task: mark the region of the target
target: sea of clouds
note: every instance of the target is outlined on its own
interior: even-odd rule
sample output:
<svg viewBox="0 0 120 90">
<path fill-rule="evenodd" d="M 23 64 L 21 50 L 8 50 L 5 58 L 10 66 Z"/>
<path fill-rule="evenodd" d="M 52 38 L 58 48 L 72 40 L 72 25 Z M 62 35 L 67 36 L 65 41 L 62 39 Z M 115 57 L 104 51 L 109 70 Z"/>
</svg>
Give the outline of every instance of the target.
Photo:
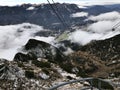
<svg viewBox="0 0 120 90">
<path fill-rule="evenodd" d="M 98 15 L 99 16 L 89 16 L 88 19 L 85 20 L 90 20 L 94 21 L 94 23 L 87 26 L 87 27 L 79 29 L 72 33 L 71 34 L 69 37 L 69 41 L 70 40 L 73 42 L 79 43 L 80 45 L 84 45 L 88 43 L 93 40 L 104 40 L 104 39 L 112 37 L 118 34 L 120 34 L 120 26 L 119 28 L 120 23 L 119 23 L 120 21 L 120 13 L 115 11 L 111 12 L 110 12 Z M 82 16 L 78 14 L 74 14 L 74 16 L 78 17 L 82 17 L 86 15 L 84 15 Z M 115 28 L 115 31 L 112 31 L 113 28 Z M 118 22 L 119 24 L 117 24 Z"/>
<path fill-rule="evenodd" d="M 20 51 L 21 47 L 26 44 L 28 40 L 32 38 L 33 39 L 35 39 L 47 42 L 47 43 L 51 43 L 54 39 L 54 37 L 50 36 L 49 37 L 39 36 L 35 36 L 35 33 L 39 32 L 43 30 L 45 30 L 40 26 L 28 23 L 24 23 L 22 24 L 12 25 L 0 26 L 0 35 L 1 33 L 0 38 L 1 38 L 0 43 L 0 58 L 4 58 L 10 60 L 12 60 L 13 59 L 15 54 L 19 51 Z"/>
</svg>

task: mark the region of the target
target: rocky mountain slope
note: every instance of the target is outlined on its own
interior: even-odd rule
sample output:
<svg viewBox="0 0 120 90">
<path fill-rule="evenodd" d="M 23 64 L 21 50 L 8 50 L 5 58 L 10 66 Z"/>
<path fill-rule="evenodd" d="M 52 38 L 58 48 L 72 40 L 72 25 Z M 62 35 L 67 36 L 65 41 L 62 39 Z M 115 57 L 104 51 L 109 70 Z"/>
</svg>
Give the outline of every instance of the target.
<svg viewBox="0 0 120 90">
<path fill-rule="evenodd" d="M 25 89 L 28 88 L 32 90 L 32 88 L 41 88 L 41 90 L 43 90 L 52 86 L 56 83 L 73 79 L 78 79 L 82 77 L 88 77 L 103 78 L 105 79 L 110 77 L 112 78 L 114 77 L 119 78 L 120 74 L 119 63 L 119 40 L 120 34 L 116 36 L 105 40 L 97 41 L 93 41 L 90 43 L 82 47 L 81 48 L 80 50 L 73 53 L 67 56 L 66 56 L 57 48 L 47 43 L 33 39 L 30 39 L 24 47 L 22 52 L 16 54 L 13 61 L 0 60 L 0 78 L 4 84 L 0 83 L 2 85 L 1 89 L 6 89 L 5 85 L 7 85 L 7 87 L 20 89 L 19 88 Z M 105 85 L 101 88 L 108 88 L 108 84 L 103 84 Z M 80 86 L 84 87 L 84 85 L 80 83 Z M 97 87 L 96 83 L 95 85 L 94 83 L 94 87 Z M 89 80 L 88 82 L 88 87 L 89 85 Z M 107 55 L 108 57 L 105 56 Z M 115 57 L 117 58 L 112 58 Z"/>
<path fill-rule="evenodd" d="M 120 73 L 120 69 L 119 71 L 120 63 L 120 35 L 117 35 L 113 37 L 105 40 L 95 41 L 92 42 L 87 45 L 86 45 L 80 49 L 83 51 L 88 52 L 88 53 L 93 55 L 99 58 L 103 61 L 104 61 L 106 66 L 111 67 L 112 67 L 111 73 L 115 73 L 115 77 L 117 74 L 119 77 Z"/>
<path fill-rule="evenodd" d="M 0 78 L 2 82 L 1 84 L 0 82 L 1 87 L 0 88 L 4 90 L 5 89 L 10 89 L 8 88 L 15 89 L 20 89 L 25 90 L 27 89 L 32 90 L 34 89 L 45 90 L 53 86 L 55 85 L 53 84 L 59 84 L 59 82 L 63 82 L 68 81 L 74 79 L 78 79 L 81 77 L 77 77 L 75 74 L 69 73 L 68 74 L 67 68 L 70 68 L 68 67 L 64 67 L 67 65 L 69 66 L 69 61 L 67 62 L 68 59 L 64 58 L 67 56 L 65 56 L 55 47 L 47 43 L 40 41 L 32 39 L 31 38 L 25 46 L 24 45 L 23 51 L 22 53 L 17 53 L 13 61 L 2 60 L 1 58 L 0 63 Z M 79 87 L 84 87 L 84 83 L 80 83 L 82 84 L 78 84 L 76 88 Z M 76 84 L 71 87 L 72 86 L 67 86 L 70 88 L 74 87 L 75 89 Z M 27 54 L 23 54 L 23 52 L 26 53 Z M 88 85 L 89 87 L 89 82 Z"/>
<path fill-rule="evenodd" d="M 55 85 L 53 84 L 59 84 L 59 82 L 63 82 L 68 81 L 72 79 L 76 79 L 81 77 L 77 77 L 75 74 L 71 74 L 67 72 L 62 68 L 61 68 L 64 63 L 67 62 L 67 61 L 64 55 L 55 47 L 47 43 L 33 39 L 30 39 L 26 45 L 24 47 L 22 52 L 16 54 L 13 61 L 9 61 L 1 59 L 0 62 L 0 79 L 2 83 L 0 83 L 0 89 L 2 90 L 7 89 L 11 89 L 34 90 L 34 89 L 43 90 L 49 89 L 51 87 Z M 85 85 L 81 84 L 77 86 L 83 87 Z"/>
</svg>

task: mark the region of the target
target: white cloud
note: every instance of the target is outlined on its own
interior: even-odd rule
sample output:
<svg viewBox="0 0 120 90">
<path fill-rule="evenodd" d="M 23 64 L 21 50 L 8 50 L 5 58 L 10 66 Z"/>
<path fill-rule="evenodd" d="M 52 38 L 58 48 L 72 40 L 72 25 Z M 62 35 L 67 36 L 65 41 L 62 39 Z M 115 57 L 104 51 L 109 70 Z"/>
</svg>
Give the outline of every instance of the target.
<svg viewBox="0 0 120 90">
<path fill-rule="evenodd" d="M 78 12 L 73 14 L 72 13 L 71 17 L 81 17 L 88 16 L 88 13 L 86 12 Z"/>
<path fill-rule="evenodd" d="M 101 35 L 100 34 L 85 32 L 87 31 L 78 30 L 74 32 L 70 35 L 69 39 L 73 42 L 76 42 L 82 45 L 84 45 L 88 43 L 92 40 L 95 40 L 101 37 Z"/>
<path fill-rule="evenodd" d="M 74 32 L 69 36 L 69 40 L 71 40 L 73 42 L 79 43 L 81 45 L 85 45 L 89 43 L 93 40 L 102 40 L 113 37 L 114 36 L 120 34 L 120 31 L 113 31 L 115 32 L 110 31 L 107 33 L 91 33 L 86 31 L 78 30 Z"/>
<path fill-rule="evenodd" d="M 69 38 L 71 41 L 79 43 L 80 45 L 84 45 L 88 43 L 93 40 L 103 40 L 114 36 L 118 34 L 120 34 L 120 27 L 116 28 L 116 30 L 114 31 L 112 31 L 113 26 L 118 23 L 120 22 L 119 19 L 118 13 L 116 12 L 110 12 L 112 13 L 107 13 L 103 15 L 102 14 L 98 16 L 92 17 L 96 20 L 97 19 L 98 21 L 94 23 L 89 25 L 89 27 L 88 25 L 84 31 L 84 28 L 81 29 L 83 30 L 78 30 L 72 33 L 69 37 Z M 114 16 L 115 14 L 116 15 L 115 17 L 117 18 L 114 18 Z M 108 16 L 111 15 L 111 17 Z M 118 27 L 120 25 L 119 23 Z"/>
<path fill-rule="evenodd" d="M 105 33 L 112 30 L 112 28 L 115 22 L 109 21 L 100 21 L 95 23 L 94 23 L 89 26 L 88 25 L 88 30 L 96 33 Z"/>
<path fill-rule="evenodd" d="M 91 16 L 88 18 L 89 20 L 98 21 L 109 20 L 113 20 L 120 19 L 120 13 L 115 11 L 112 12 L 101 14 L 97 16 Z"/>
<path fill-rule="evenodd" d="M 105 33 L 111 31 L 113 28 L 113 26 L 120 28 L 118 27 L 120 24 L 120 13 L 115 11 L 112 12 L 101 14 L 97 16 L 92 16 L 88 18 L 89 20 L 98 21 L 88 26 L 88 30 L 91 31 L 95 32 L 96 33 Z"/>
<path fill-rule="evenodd" d="M 33 35 L 39 31 L 43 30 L 44 29 L 40 26 L 32 24 L 26 23 L 22 24 L 14 25 L 0 26 L 0 35 L 1 33 L 0 38 L 1 38 L 0 43 L 0 58 L 4 58 L 10 60 L 12 60 L 14 56 L 18 51 L 19 48 L 20 50 L 21 46 L 25 45 L 29 39 L 33 38 L 44 41 L 49 43 L 53 41 L 52 40 L 55 38 L 53 37 L 43 37 L 35 36 Z"/>
<path fill-rule="evenodd" d="M 96 5 L 107 4 L 120 3 L 120 0 L 55 0 L 55 2 L 66 3 L 74 3 L 82 5 Z M 39 4 L 42 3 L 48 3 L 47 0 L 0 0 L 0 5 L 4 6 L 5 5 L 13 6 L 14 5 L 19 5 L 25 3 Z M 52 4 L 52 0 L 48 0 L 51 2 Z"/>
</svg>

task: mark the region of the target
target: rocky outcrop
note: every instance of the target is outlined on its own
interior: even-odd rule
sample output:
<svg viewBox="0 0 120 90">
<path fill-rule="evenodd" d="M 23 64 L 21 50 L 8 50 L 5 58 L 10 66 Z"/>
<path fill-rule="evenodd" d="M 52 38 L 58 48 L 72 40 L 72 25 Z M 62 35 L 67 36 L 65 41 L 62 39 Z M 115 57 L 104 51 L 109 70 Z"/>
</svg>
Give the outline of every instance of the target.
<svg viewBox="0 0 120 90">
<path fill-rule="evenodd" d="M 95 41 L 92 42 L 86 45 L 81 48 L 82 51 L 85 51 L 98 57 L 103 61 L 106 61 L 108 63 L 115 60 L 119 60 L 120 58 L 120 35 L 117 35 L 113 37 L 105 40 Z"/>
<path fill-rule="evenodd" d="M 28 62 L 30 60 L 36 60 L 37 59 L 36 55 L 35 55 L 32 53 L 25 54 L 21 53 L 17 53 L 14 58 L 15 61 Z"/>
<path fill-rule="evenodd" d="M 66 60 L 66 56 L 63 54 L 62 54 L 60 50 L 59 50 L 55 47 L 54 46 L 42 41 L 39 41 L 34 39 L 30 39 L 24 47 L 23 49 L 23 53 L 24 52 L 28 54 L 17 53 L 14 58 L 15 61 L 21 61 L 30 60 L 34 60 L 38 58 L 44 58 L 49 60 L 49 61 L 57 63 L 58 62 L 62 62 Z"/>
<path fill-rule="evenodd" d="M 78 70 L 77 74 L 84 77 L 98 77 L 96 78 L 100 77 L 105 78 L 109 76 L 108 71 L 109 73 L 109 67 L 108 69 L 106 65 L 105 67 L 105 62 L 100 60 L 101 59 L 97 57 L 86 52 L 83 52 L 79 51 L 77 52 L 76 52 L 72 54 L 71 53 L 71 57 L 72 61 L 71 61 L 73 65 L 77 68 L 78 68 L 79 72 Z"/>
<path fill-rule="evenodd" d="M 70 73 L 73 73 L 72 70 L 74 67 L 70 61 L 71 61 L 69 57 L 64 55 L 60 50 L 52 45 L 45 42 L 33 39 L 30 39 L 27 43 L 23 48 L 23 52 L 21 53 L 17 53 L 14 58 L 14 61 L 21 62 L 27 62 L 31 61 L 33 65 L 34 64 L 35 66 L 42 67 L 50 67 L 51 65 L 51 63 L 57 64 L 59 66 L 64 70 Z M 48 61 L 45 63 L 38 60 L 42 58 L 46 60 Z M 26 54 L 23 54 L 24 53 Z"/>
<path fill-rule="evenodd" d="M 48 63 L 47 60 L 41 59 L 41 61 L 37 61 L 36 63 L 34 62 L 32 63 L 31 61 L 27 62 L 20 62 L 4 60 L 0 59 L 0 88 L 1 90 L 10 89 L 10 88 L 13 89 L 20 89 L 25 90 L 30 89 L 28 90 L 37 89 L 44 90 L 44 89 L 49 87 L 52 86 L 52 83 L 61 78 L 62 80 L 63 76 L 61 75 L 62 74 L 58 72 L 57 68 L 52 66 L 52 64 Z M 65 78 L 67 79 L 66 76 Z"/>
</svg>

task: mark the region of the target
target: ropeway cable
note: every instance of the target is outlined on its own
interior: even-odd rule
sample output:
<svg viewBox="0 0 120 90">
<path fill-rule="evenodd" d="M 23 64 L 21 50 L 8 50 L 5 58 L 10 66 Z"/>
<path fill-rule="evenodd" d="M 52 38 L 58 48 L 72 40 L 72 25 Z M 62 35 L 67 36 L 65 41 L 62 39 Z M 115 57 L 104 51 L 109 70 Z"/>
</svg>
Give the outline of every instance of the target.
<svg viewBox="0 0 120 90">
<path fill-rule="evenodd" d="M 51 4 L 49 0 L 46 1 L 49 3 L 49 4 L 51 8 L 54 12 L 58 18 L 65 28 L 67 28 L 66 24 L 64 22 L 56 11 L 52 4 Z"/>
<path fill-rule="evenodd" d="M 116 28 L 120 27 L 120 21 L 112 27 L 113 32 Z"/>
<path fill-rule="evenodd" d="M 53 4 L 55 5 L 55 9 L 58 14 L 59 14 L 61 18 L 64 22 L 69 29 L 69 26 L 66 22 L 66 21 L 63 16 L 59 9 L 54 0 L 52 0 Z"/>
</svg>

